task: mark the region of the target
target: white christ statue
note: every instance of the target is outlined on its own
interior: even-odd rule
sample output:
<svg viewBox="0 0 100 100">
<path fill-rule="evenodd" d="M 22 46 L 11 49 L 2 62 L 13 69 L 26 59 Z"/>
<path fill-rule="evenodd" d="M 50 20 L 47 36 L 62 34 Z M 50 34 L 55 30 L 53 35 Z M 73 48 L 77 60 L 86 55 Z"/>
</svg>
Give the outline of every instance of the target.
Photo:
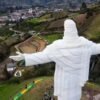
<svg viewBox="0 0 100 100">
<path fill-rule="evenodd" d="M 29 54 L 22 53 L 18 52 L 18 55 L 12 56 L 9 57 L 15 61 L 18 61 L 25 60 L 25 66 L 29 66 L 34 65 L 41 64 L 54 61 L 56 65 L 55 67 L 54 82 L 54 96 L 58 96 L 58 100 L 79 100 L 81 99 L 82 91 L 82 87 L 84 86 L 88 79 L 89 73 L 89 69 L 90 57 L 93 55 L 100 54 L 100 44 L 97 44 L 83 37 L 78 35 L 78 31 L 76 25 L 76 23 L 71 19 L 66 19 L 64 22 L 64 33 L 63 38 L 55 41 L 51 44 L 46 47 L 43 51 L 35 53 Z"/>
</svg>

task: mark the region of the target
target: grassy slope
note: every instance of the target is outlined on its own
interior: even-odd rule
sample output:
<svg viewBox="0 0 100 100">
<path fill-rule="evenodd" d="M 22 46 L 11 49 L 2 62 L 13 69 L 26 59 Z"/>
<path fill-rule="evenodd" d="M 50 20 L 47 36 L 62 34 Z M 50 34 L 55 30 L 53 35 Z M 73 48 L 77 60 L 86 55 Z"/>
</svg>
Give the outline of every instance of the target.
<svg viewBox="0 0 100 100">
<path fill-rule="evenodd" d="M 100 42 L 100 14 L 96 16 L 89 27 L 89 28 L 85 33 L 88 38 L 92 40 L 94 40 Z"/>
<path fill-rule="evenodd" d="M 49 90 L 50 88 L 53 83 L 53 77 L 41 77 L 37 78 L 36 77 L 35 80 L 43 78 L 42 79 L 44 80 L 39 83 L 38 84 L 37 86 L 30 91 L 25 94 L 23 94 L 25 95 L 21 97 L 20 100 L 42 100 L 42 98 L 46 90 L 47 92 L 48 88 Z M 0 100 L 10 100 L 19 92 L 25 88 L 25 85 L 31 83 L 34 79 L 30 79 L 28 80 L 27 80 L 23 82 L 20 84 L 6 84 L 0 85 Z M 95 90 L 100 91 L 100 86 L 95 84 L 86 84 L 86 87 L 91 89 L 92 91 L 92 89 Z M 82 98 L 82 100 L 89 100 L 87 99 L 83 99 L 86 98 L 86 95 L 83 95 Z"/>
<path fill-rule="evenodd" d="M 34 80 L 35 79 L 29 79 L 31 80 L 27 80 L 23 82 L 20 84 L 4 84 L 0 85 L 0 100 L 11 100 L 11 98 L 13 98 L 16 94 L 17 93 L 21 91 L 23 89 L 24 89 L 26 84 L 28 84 Z M 40 96 L 43 96 L 43 94 L 46 88 L 48 88 L 48 86 L 50 86 L 53 81 L 52 82 L 52 77 L 40 77 L 45 80 L 40 83 L 42 84 L 39 83 L 37 87 L 36 87 L 25 95 L 26 96 L 22 97 L 22 100 L 38 100 L 42 97 Z M 35 80 L 39 79 L 41 78 L 37 78 Z"/>
<path fill-rule="evenodd" d="M 58 39 L 61 39 L 62 38 L 62 34 L 55 34 L 53 33 L 49 35 L 44 35 L 39 37 L 41 37 L 46 40 L 47 40 L 49 44 Z"/>
</svg>

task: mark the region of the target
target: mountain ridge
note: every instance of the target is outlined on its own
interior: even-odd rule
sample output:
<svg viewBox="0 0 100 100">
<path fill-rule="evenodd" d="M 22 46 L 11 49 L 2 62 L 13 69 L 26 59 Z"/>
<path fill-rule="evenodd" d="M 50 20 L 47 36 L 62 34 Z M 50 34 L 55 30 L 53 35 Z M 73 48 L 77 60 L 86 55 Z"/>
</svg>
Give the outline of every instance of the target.
<svg viewBox="0 0 100 100">
<path fill-rule="evenodd" d="M 27 6 L 37 5 L 41 5 L 46 6 L 50 4 L 50 5 L 54 5 L 63 4 L 67 5 L 67 6 L 72 4 L 73 5 L 78 5 L 82 3 L 82 2 L 91 3 L 97 2 L 100 0 L 72 0 L 74 1 L 70 0 L 61 0 L 63 1 L 59 0 L 8 0 L 10 1 L 6 0 L 0 0 L 0 7 L 4 6 L 2 7 L 11 6 L 24 6 L 29 5 Z"/>
</svg>

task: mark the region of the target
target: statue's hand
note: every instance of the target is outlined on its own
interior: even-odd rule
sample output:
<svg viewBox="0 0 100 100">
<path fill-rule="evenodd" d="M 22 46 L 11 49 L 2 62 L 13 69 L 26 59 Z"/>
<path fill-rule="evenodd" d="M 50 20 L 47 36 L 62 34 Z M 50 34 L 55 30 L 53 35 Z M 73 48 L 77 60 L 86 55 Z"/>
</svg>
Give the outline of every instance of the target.
<svg viewBox="0 0 100 100">
<path fill-rule="evenodd" d="M 9 56 L 9 58 L 14 60 L 15 61 L 20 61 L 25 59 L 23 54 L 19 52 L 17 52 L 15 53 L 19 55 L 13 56 Z"/>
</svg>

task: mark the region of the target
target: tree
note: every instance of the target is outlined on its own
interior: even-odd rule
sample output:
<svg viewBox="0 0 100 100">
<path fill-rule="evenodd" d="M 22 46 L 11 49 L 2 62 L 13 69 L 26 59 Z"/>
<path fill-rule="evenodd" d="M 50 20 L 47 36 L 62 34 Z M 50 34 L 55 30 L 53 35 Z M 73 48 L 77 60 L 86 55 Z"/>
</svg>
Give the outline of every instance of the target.
<svg viewBox="0 0 100 100">
<path fill-rule="evenodd" d="M 86 13 L 87 11 L 87 6 L 85 2 L 83 2 L 80 8 L 80 13 Z"/>
</svg>

